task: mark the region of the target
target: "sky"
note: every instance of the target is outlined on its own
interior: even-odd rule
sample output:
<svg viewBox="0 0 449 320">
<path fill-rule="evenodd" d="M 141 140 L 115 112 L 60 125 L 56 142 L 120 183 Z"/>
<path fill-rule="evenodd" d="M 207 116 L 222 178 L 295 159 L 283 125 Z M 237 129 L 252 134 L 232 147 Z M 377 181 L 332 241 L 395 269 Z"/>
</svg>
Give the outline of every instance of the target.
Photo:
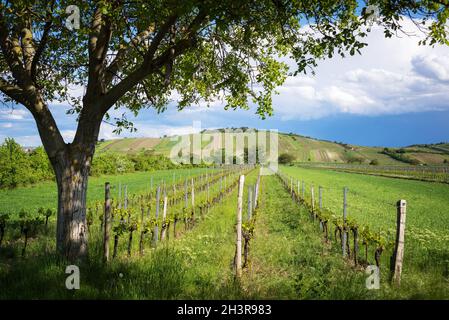
<svg viewBox="0 0 449 320">
<path fill-rule="evenodd" d="M 362 56 L 335 57 L 321 62 L 316 70 L 316 75 L 288 77 L 285 83 L 276 90 L 280 93 L 273 97 L 274 115 L 262 121 L 255 113 L 254 107 L 249 110 L 225 111 L 222 102 L 217 101 L 209 108 L 199 105 L 177 112 L 175 103 L 171 103 L 167 111 L 161 114 L 149 109 L 142 110 L 136 119 L 127 111 L 127 118 L 134 122 L 137 132 L 131 133 L 123 132 L 119 137 L 113 133 L 114 127 L 105 123 L 101 127 L 100 138 L 109 139 L 124 137 L 154 137 L 195 132 L 192 121 L 201 121 L 201 128 L 250 127 L 261 129 L 276 129 L 280 132 L 290 132 L 322 139 L 360 145 L 397 147 L 420 143 L 436 143 L 449 140 L 449 46 L 418 46 L 420 35 L 409 19 L 403 22 L 405 29 L 416 35 L 410 36 L 403 35 L 389 39 L 384 38 L 381 28 L 374 26 L 366 41 L 369 45 L 362 50 Z M 27 110 L 19 106 L 11 109 L 0 105 L 0 141 L 11 136 L 24 146 L 36 146 L 41 144 L 34 121 Z M 66 115 L 67 105 L 57 103 L 50 106 L 66 142 L 70 142 L 74 135 L 76 127 L 75 116 Z M 112 116 L 121 114 L 127 110 L 114 110 Z"/>
</svg>

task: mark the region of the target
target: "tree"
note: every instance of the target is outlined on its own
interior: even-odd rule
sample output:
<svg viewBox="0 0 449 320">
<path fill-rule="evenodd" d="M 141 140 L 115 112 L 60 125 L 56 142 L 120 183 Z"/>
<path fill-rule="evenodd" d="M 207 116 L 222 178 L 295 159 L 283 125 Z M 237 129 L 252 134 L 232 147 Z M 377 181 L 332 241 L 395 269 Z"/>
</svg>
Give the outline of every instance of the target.
<svg viewBox="0 0 449 320">
<path fill-rule="evenodd" d="M 22 184 L 26 183 L 28 175 L 29 167 L 28 156 L 21 146 L 11 138 L 7 138 L 4 143 L 0 147 L 0 185 L 4 186 L 15 187 Z"/>
<path fill-rule="evenodd" d="M 144 0 L 82 0 L 0 0 L 0 45 L 1 49 L 0 70 L 0 90 L 4 96 L 3 102 L 21 104 L 30 111 L 34 118 L 44 147 L 55 173 L 58 188 L 57 249 L 68 258 L 73 259 L 87 255 L 86 196 L 88 177 L 102 120 L 116 123 L 116 132 L 126 129 L 134 130 L 133 124 L 124 116 L 110 120 L 110 110 L 124 106 L 136 115 L 141 108 L 152 107 L 164 112 L 172 92 L 178 92 L 178 108 L 182 109 L 203 100 L 208 103 L 219 97 L 225 97 L 226 109 L 247 108 L 250 101 L 258 105 L 257 114 L 263 118 L 272 114 L 271 96 L 277 86 L 281 84 L 290 70 L 277 58 L 290 55 L 298 64 L 293 74 L 310 71 L 319 60 L 336 54 L 355 53 L 366 45 L 362 41 L 367 32 L 362 27 L 367 21 L 367 10 L 360 19 L 359 1 L 353 0 L 289 1 L 281 0 L 181 0 L 148 1 Z M 421 15 L 433 24 L 429 38 L 430 43 L 447 42 L 444 30 L 448 9 L 446 1 L 392 1 L 376 0 L 370 2 L 379 6 L 388 37 L 398 30 L 401 14 Z M 48 105 L 57 100 L 70 103 L 69 113 L 77 114 L 77 129 L 73 142 L 65 143 Z M 65 27 L 66 9 L 73 10 L 76 4 L 81 14 L 80 29 L 70 30 Z M 69 88 L 74 86 L 85 88 L 83 97 L 75 96 Z M 301 24 L 309 24 L 309 28 L 301 28 Z"/>
<path fill-rule="evenodd" d="M 292 163 L 295 159 L 295 158 L 292 154 L 286 153 L 281 153 L 278 158 L 278 162 L 281 164 L 288 164 Z"/>
</svg>

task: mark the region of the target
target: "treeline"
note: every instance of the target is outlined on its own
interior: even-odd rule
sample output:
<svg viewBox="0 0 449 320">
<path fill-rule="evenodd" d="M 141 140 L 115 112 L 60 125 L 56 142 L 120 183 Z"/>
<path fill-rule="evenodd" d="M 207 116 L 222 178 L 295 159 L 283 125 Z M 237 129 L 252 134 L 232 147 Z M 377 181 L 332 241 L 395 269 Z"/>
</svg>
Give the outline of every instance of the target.
<svg viewBox="0 0 449 320">
<path fill-rule="evenodd" d="M 54 179 L 54 172 L 47 155 L 43 147 L 39 147 L 29 152 L 25 151 L 14 139 L 8 138 L 4 142 L 0 147 L 0 188 L 13 188 L 33 184 L 41 181 Z M 138 171 L 149 171 L 179 168 L 179 165 L 174 164 L 167 158 L 161 155 L 155 155 L 148 151 L 132 155 L 128 154 L 106 153 L 97 154 L 94 158 L 90 174 L 92 176 L 96 176 L 108 174 L 120 174 Z M 188 164 L 182 164 L 183 169 L 184 168 L 193 166 Z"/>
<path fill-rule="evenodd" d="M 396 160 L 413 165 L 417 165 L 421 163 L 419 160 L 410 158 L 410 157 L 405 154 L 407 152 L 404 149 L 392 150 L 388 148 L 384 148 L 384 150 L 380 153 L 387 155 Z"/>
</svg>

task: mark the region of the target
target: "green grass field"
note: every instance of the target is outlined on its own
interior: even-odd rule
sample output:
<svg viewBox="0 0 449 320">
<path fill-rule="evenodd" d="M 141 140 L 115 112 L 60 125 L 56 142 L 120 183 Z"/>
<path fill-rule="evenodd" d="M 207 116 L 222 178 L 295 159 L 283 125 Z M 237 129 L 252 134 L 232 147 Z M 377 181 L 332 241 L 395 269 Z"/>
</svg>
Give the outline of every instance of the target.
<svg viewBox="0 0 449 320">
<path fill-rule="evenodd" d="M 88 202 L 99 201 L 104 201 L 104 186 L 106 182 L 110 182 L 112 195 L 116 196 L 118 192 L 118 184 L 127 185 L 129 194 L 138 193 L 149 190 L 151 186 L 151 178 L 153 178 L 153 188 L 164 181 L 170 184 L 173 182 L 173 175 L 175 175 L 175 180 L 178 181 L 183 177 L 196 175 L 200 173 L 205 173 L 214 169 L 196 168 L 190 169 L 164 170 L 149 172 L 139 172 L 116 175 L 96 177 L 90 177 L 88 184 Z M 0 210 L 10 213 L 17 213 L 23 209 L 27 211 L 36 211 L 39 207 L 52 208 L 56 208 L 57 204 L 57 190 L 55 182 L 45 182 L 27 187 L 22 187 L 15 189 L 0 189 Z"/>
</svg>

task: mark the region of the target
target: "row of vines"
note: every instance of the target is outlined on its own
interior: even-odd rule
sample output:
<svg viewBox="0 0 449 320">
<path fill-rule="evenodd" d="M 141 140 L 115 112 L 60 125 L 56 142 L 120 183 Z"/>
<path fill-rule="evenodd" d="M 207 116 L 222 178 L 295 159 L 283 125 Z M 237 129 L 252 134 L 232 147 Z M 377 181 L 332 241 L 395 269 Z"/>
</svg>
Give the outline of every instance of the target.
<svg viewBox="0 0 449 320">
<path fill-rule="evenodd" d="M 407 179 L 432 182 L 449 183 L 449 166 L 385 166 L 363 165 L 337 164 L 301 164 L 302 167 L 327 169 L 340 171 L 344 172 L 365 174 L 381 176 L 402 178 Z"/>
<path fill-rule="evenodd" d="M 190 229 L 207 214 L 210 208 L 221 201 L 223 197 L 234 189 L 238 182 L 239 173 L 249 171 L 251 167 L 241 166 L 212 170 L 212 172 L 182 177 L 170 184 L 163 182 L 158 186 L 153 186 L 146 192 L 127 195 L 126 190 L 122 196 L 122 186 L 116 186 L 120 193 L 110 199 L 111 215 L 109 225 L 110 231 L 112 231 L 113 257 L 117 257 L 122 250 L 126 250 L 127 254 L 131 255 L 133 248 L 133 239 L 138 235 L 139 254 L 143 254 L 147 241 L 153 248 L 160 241 L 178 237 L 182 232 Z M 48 236 L 55 231 L 55 210 L 50 208 L 40 208 L 35 212 L 21 210 L 18 215 L 4 212 L 0 214 L 0 249 L 4 248 L 10 258 L 16 256 L 15 248 L 19 250 L 22 257 L 26 255 L 29 240 L 37 241 L 40 236 Z M 86 212 L 87 230 L 89 237 L 99 239 L 103 238 L 105 223 L 105 203 L 98 201 L 87 204 Z"/>
<path fill-rule="evenodd" d="M 396 240 L 394 232 L 391 229 L 387 231 L 382 230 L 378 231 L 371 230 L 369 226 L 362 224 L 350 217 L 345 218 L 343 214 L 338 214 L 323 206 L 321 199 L 321 193 L 317 197 L 311 185 L 311 198 L 305 198 L 305 183 L 296 180 L 292 177 L 289 177 L 282 173 L 278 173 L 277 175 L 286 189 L 291 195 L 293 200 L 305 209 L 310 215 L 310 219 L 318 224 L 319 228 L 323 235 L 323 241 L 327 244 L 333 243 L 339 246 L 345 258 L 352 262 L 354 266 L 360 266 L 364 267 L 374 264 L 381 270 L 382 255 L 390 254 L 390 271 L 394 270 L 394 261 Z M 317 204 L 316 198 L 320 199 Z"/>
</svg>

